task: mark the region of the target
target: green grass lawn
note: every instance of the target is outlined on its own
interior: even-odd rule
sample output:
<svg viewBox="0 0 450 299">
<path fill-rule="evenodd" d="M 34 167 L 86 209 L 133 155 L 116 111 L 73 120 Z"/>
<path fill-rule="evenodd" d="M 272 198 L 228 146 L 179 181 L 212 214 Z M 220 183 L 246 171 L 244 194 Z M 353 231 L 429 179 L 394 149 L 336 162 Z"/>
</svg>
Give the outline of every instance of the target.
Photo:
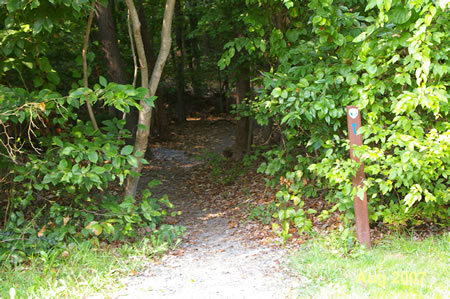
<svg viewBox="0 0 450 299">
<path fill-rule="evenodd" d="M 418 241 L 406 237 L 397 237 L 377 243 L 371 250 L 355 250 L 354 254 L 346 255 L 336 249 L 327 237 L 315 239 L 306 244 L 292 256 L 291 267 L 301 275 L 304 286 L 298 290 L 300 298 L 431 298 L 450 298 L 450 233 L 441 236 Z"/>
<path fill-rule="evenodd" d="M 121 277 L 133 275 L 147 265 L 147 261 L 156 254 L 166 250 L 165 245 L 160 248 L 152 248 L 149 241 L 145 239 L 139 243 L 128 245 L 124 245 L 118 248 L 111 248 L 93 245 L 87 241 L 81 244 L 72 244 L 67 250 L 51 251 L 32 258 L 29 263 L 15 267 L 0 264 L 0 298 L 10 298 L 11 292 L 15 293 L 16 298 L 81 298 L 94 294 L 106 297 L 124 286 L 120 281 Z"/>
</svg>

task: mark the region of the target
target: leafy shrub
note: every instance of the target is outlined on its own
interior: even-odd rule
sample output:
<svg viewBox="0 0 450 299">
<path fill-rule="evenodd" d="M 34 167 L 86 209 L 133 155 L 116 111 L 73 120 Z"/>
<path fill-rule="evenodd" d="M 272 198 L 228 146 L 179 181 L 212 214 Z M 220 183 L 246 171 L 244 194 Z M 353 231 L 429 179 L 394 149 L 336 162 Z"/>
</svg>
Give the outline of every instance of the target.
<svg viewBox="0 0 450 299">
<path fill-rule="evenodd" d="M 250 214 L 248 216 L 248 220 L 257 220 L 264 224 L 269 224 L 271 221 L 273 216 L 278 210 L 278 208 L 275 202 L 272 202 L 266 205 L 258 205 L 254 207 L 250 210 Z"/>
<path fill-rule="evenodd" d="M 448 183 L 450 160 L 449 109 L 447 88 L 449 83 L 448 28 L 449 24 L 448 3 L 443 1 L 388 1 L 379 0 L 357 3 L 350 1 L 310 1 L 282 6 L 282 1 L 275 1 L 289 16 L 289 21 L 282 29 L 255 12 L 243 21 L 251 28 L 258 28 L 267 35 L 264 56 L 274 61 L 274 67 L 257 78 L 259 86 L 256 99 L 247 103 L 254 118 L 264 126 L 271 118 L 282 130 L 282 143 L 265 153 L 266 161 L 258 170 L 272 176 L 271 186 L 277 185 L 282 177 L 289 181 L 289 186 L 281 186 L 282 199 L 296 199 L 296 203 L 301 204 L 302 199 L 322 195 L 349 218 L 353 218 L 353 199 L 356 193 L 368 192 L 370 221 L 379 221 L 398 228 L 432 222 L 443 226 L 448 225 L 450 192 Z M 360 165 L 349 158 L 349 147 L 346 131 L 345 107 L 349 105 L 359 106 L 364 125 L 358 132 L 363 135 L 364 145 L 355 149 L 355 153 L 365 165 L 366 180 L 363 188 L 356 190 L 350 181 Z M 260 37 L 250 29 L 247 37 L 230 41 L 220 62 L 227 64 L 236 52 Z M 281 210 L 280 215 L 295 215 L 295 210 Z M 285 233 L 289 226 L 286 222 L 282 227 Z M 259 50 L 254 46 L 250 52 Z"/>
<path fill-rule="evenodd" d="M 154 243 L 175 242 L 184 231 L 180 228 L 161 224 L 169 209 L 173 208 L 167 197 L 153 198 L 150 189 L 159 183 L 151 181 L 139 200 L 129 197 L 122 200 L 116 195 L 119 191 L 116 186 L 122 186 L 128 175 L 136 175 L 131 169 L 141 159 L 142 164 L 149 163 L 142 157 L 143 153 L 134 153 L 134 147 L 125 143 L 130 133 L 124 129 L 125 121 L 116 119 L 104 120 L 99 131 L 93 128 L 90 121 L 78 120 L 76 112 L 87 97 L 94 103 L 99 99 L 123 111 L 129 111 L 129 105 L 137 105 L 136 100 L 145 96 L 145 90 L 114 84 L 108 84 L 103 80 L 103 90 L 97 84 L 94 90 L 81 88 L 72 92 L 65 98 L 58 94 L 47 90 L 29 94 L 23 90 L 1 87 L 5 92 L 0 97 L 0 102 L 5 104 L 0 112 L 0 119 L 6 138 L 2 140 L 4 154 L 1 159 L 6 170 L 2 179 L 4 183 L 2 187 L 6 198 L 0 200 L 6 208 L 0 211 L 0 215 L 4 222 L 4 226 L 0 232 L 0 260 L 15 263 L 22 262 L 27 256 L 56 247 L 64 248 L 71 240 L 96 238 L 107 241 L 134 239 L 144 234 L 154 235 Z M 8 127 L 15 128 L 18 134 L 14 145 L 8 137 L 10 132 L 15 132 Z M 54 132 L 45 132 L 52 126 L 57 126 Z M 33 102 L 36 96 L 41 102 Z M 23 135 L 22 126 L 26 128 Z"/>
</svg>

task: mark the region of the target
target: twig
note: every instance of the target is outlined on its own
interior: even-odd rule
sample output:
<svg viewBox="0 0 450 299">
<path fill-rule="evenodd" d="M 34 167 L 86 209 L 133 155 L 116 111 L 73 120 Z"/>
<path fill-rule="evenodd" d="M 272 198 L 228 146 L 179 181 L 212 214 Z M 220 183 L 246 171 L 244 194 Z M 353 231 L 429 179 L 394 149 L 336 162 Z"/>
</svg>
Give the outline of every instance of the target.
<svg viewBox="0 0 450 299">
<path fill-rule="evenodd" d="M 33 120 L 33 116 L 45 127 L 47 127 L 43 119 L 39 113 L 33 113 L 39 109 L 41 104 L 53 101 L 60 115 L 67 119 L 64 115 L 61 109 L 68 109 L 62 106 L 61 106 L 55 98 L 44 102 L 32 102 L 24 104 L 20 106 L 15 109 L 8 110 L 0 113 L 1 116 L 5 116 L 7 119 L 11 116 L 17 116 L 19 111 L 29 109 L 30 116 L 29 119 L 28 129 L 27 131 L 28 139 L 32 147 L 38 154 L 42 152 L 40 149 L 34 146 L 32 139 L 31 140 L 32 135 L 36 137 L 36 135 L 33 129 L 37 129 L 39 128 Z M 16 164 L 21 164 L 17 162 L 16 156 L 18 153 L 22 153 L 22 149 L 25 144 L 25 140 L 21 143 L 16 140 L 15 145 L 10 142 L 15 139 L 9 136 L 7 128 L 10 126 L 0 120 L 0 124 L 3 128 L 3 132 L 0 131 L 0 136 L 5 135 L 5 142 L 0 138 L 0 146 L 6 150 L 7 154 L 0 153 L 0 155 L 8 158 L 12 160 Z"/>
<path fill-rule="evenodd" d="M 28 138 L 32 147 L 36 152 L 36 153 L 40 154 L 41 152 L 41 150 L 39 148 L 35 147 L 32 141 L 31 140 L 31 134 L 33 134 L 36 138 L 36 135 L 31 127 L 38 128 L 34 123 L 32 119 L 33 114 L 31 105 L 30 107 L 30 122 L 28 128 L 27 135 L 28 133 Z"/>
<path fill-rule="evenodd" d="M 134 88 L 136 84 L 136 82 L 138 71 L 139 66 L 138 68 L 136 53 L 135 50 L 134 40 L 133 36 L 132 31 L 130 20 L 130 12 L 128 9 L 128 16 L 127 20 L 128 30 L 130 41 L 133 59 L 134 67 L 134 71 L 133 82 L 132 84 Z"/>
<path fill-rule="evenodd" d="M 87 64 L 87 60 L 86 56 L 89 39 L 90 31 L 94 14 L 95 1 L 94 3 L 93 1 L 89 15 L 84 40 L 82 52 L 83 69 L 84 87 L 87 88 L 88 86 L 88 77 Z M 91 121 L 95 130 L 99 130 L 92 108 L 88 96 L 86 96 L 86 104 Z"/>
<path fill-rule="evenodd" d="M 137 60 L 135 46 L 134 41 L 131 24 L 130 20 L 131 16 L 130 14 L 130 10 L 128 10 L 127 24 L 130 41 L 134 66 L 133 82 L 132 84 L 134 88 L 136 85 L 137 76 L 139 67 L 137 63 Z M 124 112 L 122 118 L 124 121 L 126 118 L 127 113 L 125 112 Z"/>
</svg>

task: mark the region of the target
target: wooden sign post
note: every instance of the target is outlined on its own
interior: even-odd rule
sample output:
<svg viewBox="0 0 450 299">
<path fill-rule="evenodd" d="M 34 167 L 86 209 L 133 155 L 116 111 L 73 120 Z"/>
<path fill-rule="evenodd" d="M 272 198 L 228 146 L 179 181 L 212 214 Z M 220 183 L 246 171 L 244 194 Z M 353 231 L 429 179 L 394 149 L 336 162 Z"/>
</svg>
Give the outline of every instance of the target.
<svg viewBox="0 0 450 299">
<path fill-rule="evenodd" d="M 367 193 L 365 191 L 363 198 L 359 198 L 356 194 L 354 200 L 354 207 L 357 236 L 359 242 L 369 248 L 371 247 L 369 222 L 368 215 Z M 361 126 L 361 117 L 358 108 L 355 106 L 347 106 L 347 120 L 350 144 L 350 157 L 355 161 L 359 162 L 359 158 L 353 155 L 353 145 L 362 145 L 362 135 L 356 133 Z M 354 188 L 363 187 L 364 179 L 365 181 L 364 166 L 362 163 L 352 181 Z"/>
</svg>

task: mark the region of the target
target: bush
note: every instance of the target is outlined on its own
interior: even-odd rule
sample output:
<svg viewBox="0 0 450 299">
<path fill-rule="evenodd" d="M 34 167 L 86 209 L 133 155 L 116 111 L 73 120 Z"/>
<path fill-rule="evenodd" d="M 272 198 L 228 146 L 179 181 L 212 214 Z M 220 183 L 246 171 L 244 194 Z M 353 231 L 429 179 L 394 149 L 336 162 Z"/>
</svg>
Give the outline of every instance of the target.
<svg viewBox="0 0 450 299">
<path fill-rule="evenodd" d="M 97 85 L 95 91 L 83 88 L 74 91 L 67 97 L 45 90 L 35 93 L 29 94 L 22 90 L 2 87 L 4 92 L 0 99 L 0 104 L 5 104 L 0 112 L 0 120 L 4 130 L 2 142 L 3 150 L 0 162 L 4 167 L 2 192 L 7 197 L 0 200 L 5 209 L 0 210 L 1 219 L 4 219 L 4 226 L 0 232 L 0 261 L 15 263 L 23 262 L 27 256 L 56 247 L 64 247 L 73 240 L 89 239 L 93 238 L 108 241 L 135 239 L 144 234 L 154 235 L 155 241 L 176 242 L 178 237 L 183 232 L 181 228 L 160 226 L 172 205 L 165 196 L 161 198 L 153 198 L 150 190 L 160 182 L 154 181 L 149 183 L 148 188 L 143 191 L 141 200 L 128 197 L 122 199 L 117 196 L 128 175 L 136 175 L 131 169 L 139 162 L 148 163 L 143 157 L 143 153 L 134 153 L 134 147 L 125 143 L 130 133 L 124 129 L 125 121 L 116 119 L 103 121 L 100 130 L 95 130 L 89 121 L 78 119 L 76 111 L 86 98 L 90 98 L 93 104 L 98 98 L 124 111 L 129 111 L 128 105 L 132 104 L 145 94 L 145 90 L 110 83 L 103 90 Z M 13 145 L 9 137 L 11 132 L 18 132 Z M 33 102 L 36 96 L 41 102 Z"/>
<path fill-rule="evenodd" d="M 306 8 L 293 5 L 288 9 L 290 20 L 285 31 L 275 28 L 270 35 L 270 56 L 278 62 L 278 68 L 262 74 L 258 81 L 264 88 L 258 89 L 257 100 L 247 103 L 255 119 L 261 124 L 268 124 L 270 117 L 282 130 L 282 142 L 265 154 L 266 160 L 258 170 L 273 177 L 270 183 L 273 187 L 283 178 L 289 183 L 280 186 L 280 198 L 301 204 L 303 199 L 323 196 L 349 218 L 353 218 L 353 199 L 356 193 L 368 192 L 371 222 L 381 222 L 399 228 L 433 222 L 442 226 L 448 226 L 450 192 L 448 183 L 450 160 L 449 109 L 447 88 L 449 84 L 448 29 L 449 24 L 448 3 L 429 1 L 372 1 L 356 6 L 351 0 L 334 4 L 329 1 L 309 1 Z M 366 180 L 363 189 L 357 190 L 352 187 L 351 179 L 360 165 L 349 158 L 349 147 L 346 129 L 345 108 L 349 105 L 357 105 L 361 111 L 363 126 L 358 132 L 363 135 L 364 145 L 355 149 L 355 153 L 365 165 Z M 286 215 L 297 215 L 297 210 L 282 212 Z M 299 8 L 306 13 L 297 14 Z"/>
</svg>

